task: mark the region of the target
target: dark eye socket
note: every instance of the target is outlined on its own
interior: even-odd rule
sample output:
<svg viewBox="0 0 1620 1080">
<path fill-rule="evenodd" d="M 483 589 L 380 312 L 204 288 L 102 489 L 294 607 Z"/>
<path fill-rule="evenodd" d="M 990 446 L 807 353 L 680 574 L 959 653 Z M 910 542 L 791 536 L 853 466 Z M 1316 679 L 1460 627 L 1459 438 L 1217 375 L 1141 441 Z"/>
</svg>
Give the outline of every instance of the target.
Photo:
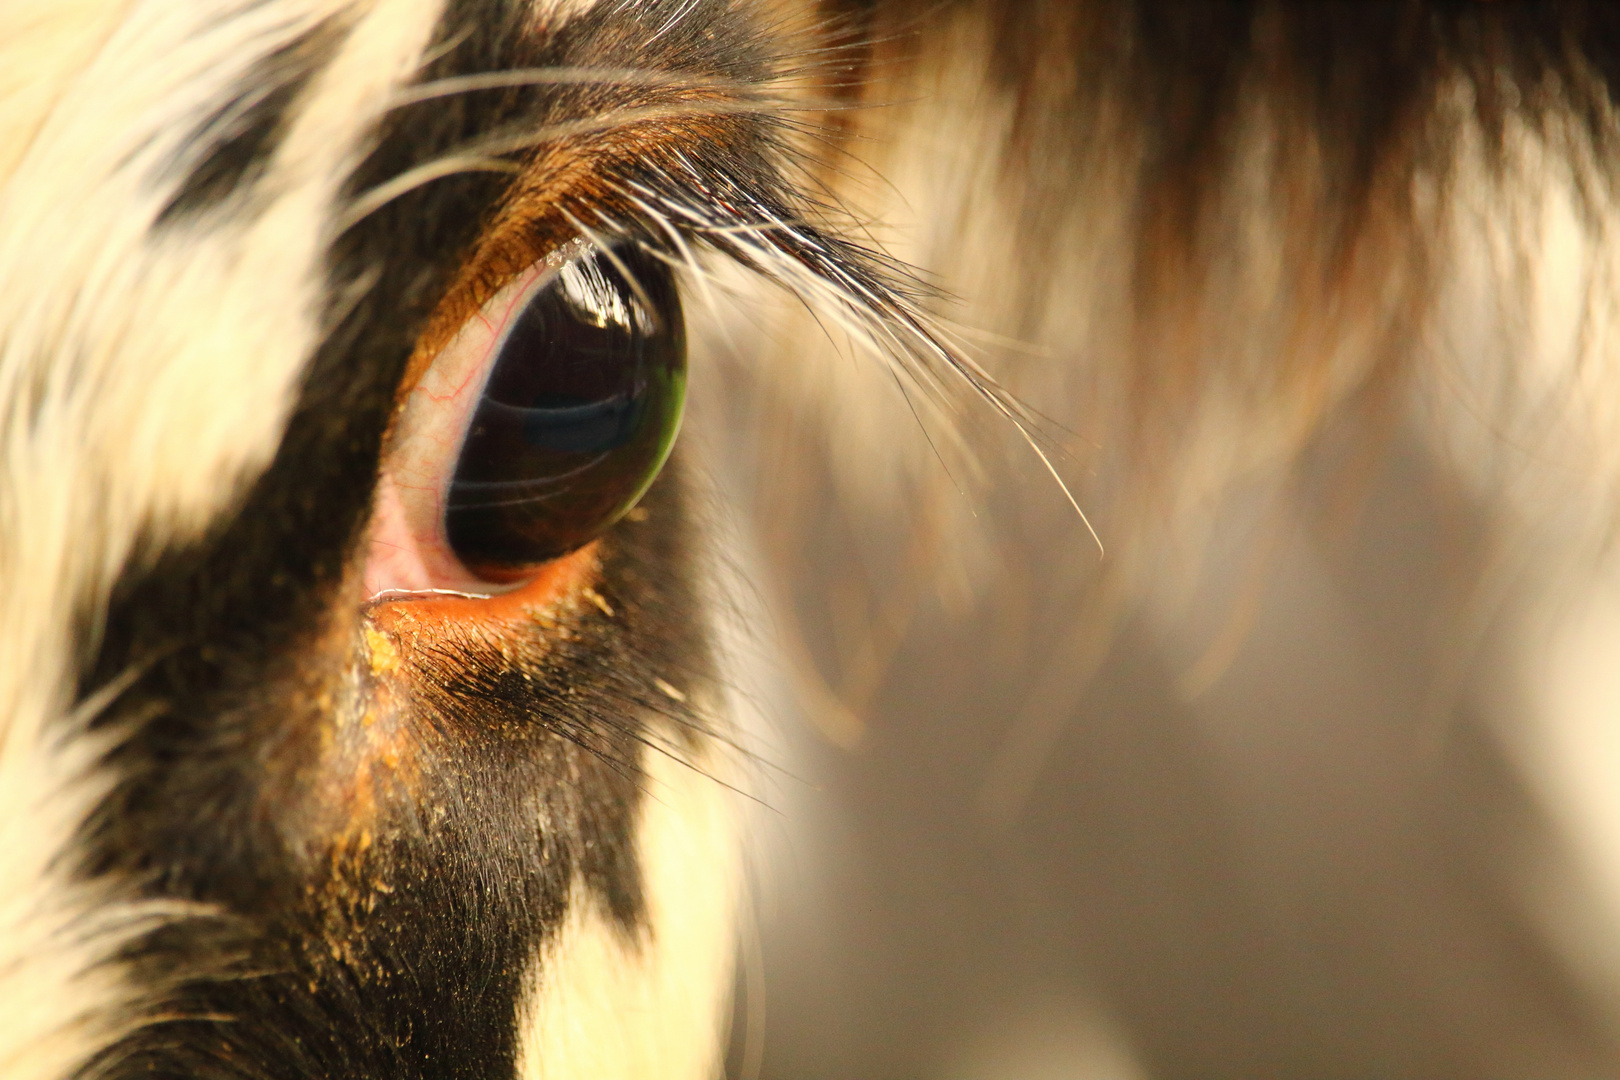
<svg viewBox="0 0 1620 1080">
<path fill-rule="evenodd" d="M 568 553 L 595 538 L 630 510 L 653 482 L 671 450 L 681 417 L 685 386 L 686 342 L 679 297 L 667 265 L 628 243 L 606 252 L 594 249 L 566 264 L 528 300 L 500 344 L 482 396 L 475 409 L 446 496 L 445 533 L 450 549 L 469 570 L 490 581 L 516 580 L 534 565 Z"/>
</svg>

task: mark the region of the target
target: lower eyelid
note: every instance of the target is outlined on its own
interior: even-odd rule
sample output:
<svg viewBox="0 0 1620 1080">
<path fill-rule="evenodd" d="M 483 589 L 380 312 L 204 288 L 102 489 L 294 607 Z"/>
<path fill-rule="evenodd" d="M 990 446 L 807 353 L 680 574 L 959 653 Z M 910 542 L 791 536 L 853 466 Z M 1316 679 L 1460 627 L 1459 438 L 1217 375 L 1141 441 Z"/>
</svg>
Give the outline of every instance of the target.
<svg viewBox="0 0 1620 1080">
<path fill-rule="evenodd" d="M 594 542 L 540 567 L 520 588 L 492 595 L 443 589 L 423 589 L 371 595 L 364 613 L 369 624 L 390 635 L 397 647 L 400 637 L 439 633 L 476 623 L 488 626 L 545 624 L 565 607 L 579 603 L 600 576 L 599 546 Z"/>
<path fill-rule="evenodd" d="M 396 483 L 385 473 L 379 483 L 365 554 L 364 589 L 369 598 L 389 591 L 415 591 L 433 587 L 433 577 L 418 539 L 412 534 Z"/>
</svg>

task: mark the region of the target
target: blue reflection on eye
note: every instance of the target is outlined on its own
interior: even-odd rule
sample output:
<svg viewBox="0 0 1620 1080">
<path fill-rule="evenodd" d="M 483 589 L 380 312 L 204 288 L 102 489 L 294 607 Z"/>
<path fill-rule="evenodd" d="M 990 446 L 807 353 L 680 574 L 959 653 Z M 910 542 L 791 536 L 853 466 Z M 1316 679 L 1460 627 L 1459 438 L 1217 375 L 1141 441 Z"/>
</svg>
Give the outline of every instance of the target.
<svg viewBox="0 0 1620 1080">
<path fill-rule="evenodd" d="M 548 404 L 523 407 L 487 400 L 480 407 L 480 422 L 491 428 L 520 431 L 523 441 L 532 448 L 559 452 L 596 455 L 621 447 L 633 440 L 642 410 L 638 397 L 616 395 L 607 399 L 576 404 Z"/>
</svg>

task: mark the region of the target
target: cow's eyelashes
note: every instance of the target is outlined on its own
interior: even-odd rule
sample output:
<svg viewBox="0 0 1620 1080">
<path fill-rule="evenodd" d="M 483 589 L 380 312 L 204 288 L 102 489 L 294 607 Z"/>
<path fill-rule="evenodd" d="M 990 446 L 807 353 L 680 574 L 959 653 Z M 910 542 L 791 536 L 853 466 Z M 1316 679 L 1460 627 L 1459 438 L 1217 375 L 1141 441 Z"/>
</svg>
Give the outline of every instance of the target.
<svg viewBox="0 0 1620 1080">
<path fill-rule="evenodd" d="M 521 577 L 526 569 L 579 548 L 623 516 L 639 500 L 666 460 L 681 418 L 685 379 L 685 340 L 680 305 L 667 265 L 628 245 L 609 251 L 590 250 L 560 267 L 548 283 L 535 291 L 505 331 L 466 435 L 446 496 L 445 531 L 451 552 L 481 577 L 497 582 Z"/>
<path fill-rule="evenodd" d="M 589 543 L 627 513 L 651 484 L 667 457 L 679 425 L 685 389 L 685 332 L 677 290 L 667 263 L 628 242 L 607 248 L 579 245 L 531 270 L 495 296 L 444 348 L 406 398 L 384 467 L 366 572 L 370 592 L 440 590 L 487 592 L 524 582 L 544 564 Z"/>
</svg>

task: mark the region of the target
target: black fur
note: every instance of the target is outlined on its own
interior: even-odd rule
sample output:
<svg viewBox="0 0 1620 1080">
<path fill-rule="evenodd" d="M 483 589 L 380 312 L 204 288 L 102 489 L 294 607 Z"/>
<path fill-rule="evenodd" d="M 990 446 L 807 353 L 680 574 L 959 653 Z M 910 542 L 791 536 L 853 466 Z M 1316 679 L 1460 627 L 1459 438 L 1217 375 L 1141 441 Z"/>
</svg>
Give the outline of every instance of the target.
<svg viewBox="0 0 1620 1080">
<path fill-rule="evenodd" d="M 336 21 L 329 18 L 256 62 L 231 98 L 213 111 L 186 142 L 188 160 L 180 165 L 185 175 L 155 220 L 158 226 L 173 225 L 230 200 L 247 198 L 285 134 L 289 111 L 311 79 L 327 66 L 346 36 Z M 205 148 L 199 158 L 190 158 L 200 148 Z"/>
</svg>

